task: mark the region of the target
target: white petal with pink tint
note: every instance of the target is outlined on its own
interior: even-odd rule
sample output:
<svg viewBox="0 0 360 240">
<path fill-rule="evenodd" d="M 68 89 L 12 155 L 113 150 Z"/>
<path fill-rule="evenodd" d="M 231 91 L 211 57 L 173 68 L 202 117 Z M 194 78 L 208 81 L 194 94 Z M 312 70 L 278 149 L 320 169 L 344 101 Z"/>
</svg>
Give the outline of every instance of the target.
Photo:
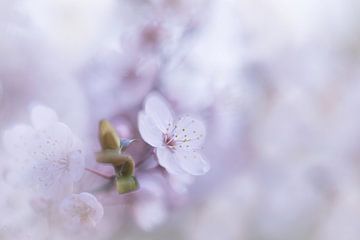
<svg viewBox="0 0 360 240">
<path fill-rule="evenodd" d="M 166 169 L 169 173 L 174 174 L 183 174 L 184 172 L 180 167 L 178 162 L 174 153 L 170 150 L 164 147 L 160 148 L 157 148 L 156 152 L 158 159 L 160 165 Z"/>
<path fill-rule="evenodd" d="M 38 106 L 33 107 L 31 113 L 31 119 L 32 123 L 35 128 L 35 129 L 39 129 L 44 128 L 48 126 L 53 123 L 57 122 L 58 120 L 58 118 L 56 112 L 49 108 L 41 105 L 36 105 Z"/>
<path fill-rule="evenodd" d="M 138 125 L 141 136 L 145 141 L 154 147 L 158 147 L 162 145 L 163 143 L 163 134 L 159 128 L 157 128 L 155 124 L 149 116 L 142 112 L 140 112 L 138 116 Z"/>
<path fill-rule="evenodd" d="M 181 118 L 176 123 L 176 127 L 174 131 L 175 140 L 179 143 L 179 148 L 181 148 L 181 150 L 189 150 L 198 149 L 202 147 L 205 137 L 206 132 L 204 124 L 200 121 L 191 117 L 186 116 Z"/>
<path fill-rule="evenodd" d="M 37 161 L 45 160 L 49 160 L 51 158 L 59 158 L 69 151 L 73 143 L 73 139 L 74 137 L 69 127 L 62 123 L 58 122 L 50 125 L 46 128 L 37 130 L 33 139 L 30 144 L 32 151 L 28 152 L 32 157 L 37 159 Z"/>
<path fill-rule="evenodd" d="M 164 133 L 166 133 L 173 125 L 173 115 L 165 99 L 159 95 L 155 93 L 152 93 L 146 98 L 145 103 L 145 112 L 152 120 L 159 129 Z"/>
<path fill-rule="evenodd" d="M 58 122 L 45 129 L 38 130 L 32 142 L 32 146 L 31 150 L 28 154 L 32 157 L 32 161 L 28 163 L 30 167 L 29 171 L 32 176 L 33 181 L 31 183 L 34 188 L 45 194 L 57 195 L 58 191 L 64 186 L 79 180 L 84 171 L 84 154 L 82 148 L 78 144 L 77 140 L 69 128 L 65 125 Z"/>
<path fill-rule="evenodd" d="M 60 205 L 59 210 L 61 214 L 65 221 L 65 225 L 71 228 L 75 228 L 83 226 L 91 227 L 95 227 L 100 220 L 102 219 L 104 212 L 102 204 L 96 199 L 96 197 L 88 193 L 84 192 L 79 194 L 74 194 L 64 199 Z"/>
<path fill-rule="evenodd" d="M 199 152 L 195 151 L 176 151 L 175 155 L 176 155 L 177 160 L 182 168 L 186 172 L 192 175 L 202 175 L 208 172 L 210 168 L 209 164 L 205 161 L 203 157 Z"/>
<path fill-rule="evenodd" d="M 5 149 L 7 152 L 12 154 L 17 160 L 21 160 L 25 161 L 29 158 L 28 153 L 32 139 L 34 138 L 35 132 L 33 128 L 29 126 L 25 125 L 18 125 L 14 127 L 5 131 L 3 135 L 3 142 Z"/>
</svg>

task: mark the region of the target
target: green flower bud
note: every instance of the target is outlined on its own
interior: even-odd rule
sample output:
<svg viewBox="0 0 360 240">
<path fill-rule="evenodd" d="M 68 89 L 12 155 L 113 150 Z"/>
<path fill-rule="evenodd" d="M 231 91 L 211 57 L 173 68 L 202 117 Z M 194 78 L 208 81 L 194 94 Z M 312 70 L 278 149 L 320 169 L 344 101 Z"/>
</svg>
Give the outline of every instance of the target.
<svg viewBox="0 0 360 240">
<path fill-rule="evenodd" d="M 137 190 L 139 187 L 138 181 L 137 181 L 136 177 L 132 176 L 127 176 L 129 177 L 123 176 L 116 176 L 116 180 L 115 178 L 116 184 L 116 188 L 119 194 L 122 194 L 131 192 Z"/>
<path fill-rule="evenodd" d="M 99 124 L 99 140 L 103 150 L 109 149 L 113 149 L 113 150 L 121 148 L 120 147 L 120 139 L 117 133 L 109 121 L 105 120 L 101 120 Z"/>
<path fill-rule="evenodd" d="M 115 166 L 115 171 L 117 176 L 124 176 L 128 177 L 130 176 L 134 176 L 135 170 L 135 164 L 133 160 L 132 159 L 121 165 Z"/>
<path fill-rule="evenodd" d="M 115 180 L 117 192 L 121 194 L 131 192 L 137 190 L 139 187 L 138 181 L 134 175 L 135 173 L 135 163 L 132 157 L 128 155 L 122 154 L 126 149 L 134 140 L 126 139 L 120 139 L 120 138 L 113 127 L 108 120 L 102 120 L 99 124 L 99 140 L 102 148 L 101 152 L 96 153 L 96 161 L 100 163 L 112 164 L 114 168 L 116 173 Z"/>
<path fill-rule="evenodd" d="M 114 167 L 122 165 L 127 162 L 132 162 L 134 161 L 132 157 L 128 155 L 121 154 L 116 150 L 103 150 L 103 151 L 96 153 L 96 158 L 97 162 L 102 163 L 112 164 Z"/>
</svg>

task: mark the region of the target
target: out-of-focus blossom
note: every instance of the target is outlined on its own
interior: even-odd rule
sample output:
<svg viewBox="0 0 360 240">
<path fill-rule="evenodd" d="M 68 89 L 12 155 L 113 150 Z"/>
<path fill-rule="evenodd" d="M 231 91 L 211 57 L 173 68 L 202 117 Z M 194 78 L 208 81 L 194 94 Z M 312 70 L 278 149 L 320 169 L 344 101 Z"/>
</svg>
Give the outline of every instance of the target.
<svg viewBox="0 0 360 240">
<path fill-rule="evenodd" d="M 36 30 L 45 40 L 44 45 L 48 45 L 54 54 L 61 62 L 64 68 L 72 68 L 81 64 L 96 51 L 99 41 L 109 34 L 107 26 L 113 18 L 113 14 L 114 0 L 106 0 L 102 1 L 96 0 L 85 1 L 81 0 L 76 1 L 62 0 L 56 0 L 51 2 L 40 0 L 35 0 L 31 2 L 25 1 L 21 1 L 18 7 L 26 16 L 31 24 L 32 30 Z"/>
<path fill-rule="evenodd" d="M 141 52 L 133 49 L 132 46 L 124 46 L 125 50 L 114 49 L 106 50 L 95 59 L 89 67 L 89 71 L 85 73 L 86 83 L 86 88 L 88 88 L 89 95 L 94 105 L 100 111 L 97 111 L 99 118 L 110 118 L 121 109 L 124 111 L 130 109 L 138 104 L 151 89 L 155 82 L 159 70 L 160 64 L 159 58 L 155 56 L 144 58 Z"/>
<path fill-rule="evenodd" d="M 164 207 L 164 202 L 158 199 L 152 199 L 149 201 L 141 201 L 134 209 L 134 213 L 135 219 L 138 225 L 144 230 L 149 231 L 161 224 L 166 218 L 167 213 L 165 208 Z"/>
<path fill-rule="evenodd" d="M 141 174 L 138 180 L 140 184 L 139 190 L 126 194 L 118 194 L 115 190 L 105 191 L 97 195 L 98 200 L 103 203 L 104 207 L 112 206 L 113 211 L 107 215 L 116 213 L 121 216 L 123 210 L 131 212 L 131 218 L 140 229 L 149 232 L 154 230 L 162 224 L 167 218 L 169 212 L 167 206 L 167 194 L 166 190 L 168 190 L 166 180 L 163 175 L 153 169 L 151 172 Z M 124 219 L 118 220 L 119 225 L 122 225 L 130 220 L 128 218 Z"/>
<path fill-rule="evenodd" d="M 183 194 L 187 193 L 188 189 L 188 186 L 194 182 L 194 177 L 188 174 L 183 174 L 179 175 L 170 175 L 169 178 L 169 183 L 172 188 L 175 192 L 179 194 Z"/>
<path fill-rule="evenodd" d="M 210 167 L 200 152 L 205 136 L 205 125 L 200 121 L 188 116 L 182 117 L 175 121 L 172 113 L 166 101 L 159 95 L 155 93 L 151 93 L 147 98 L 145 102 L 145 110 L 139 113 L 138 120 L 139 129 L 142 137 L 147 143 L 156 148 L 156 153 L 158 158 L 159 164 L 172 174 L 180 174 L 187 173 L 193 175 L 201 175 L 206 173 Z"/>
<path fill-rule="evenodd" d="M 17 240 L 23 238 L 17 238 L 19 236 L 23 236 L 29 233 L 29 221 L 33 222 L 32 229 L 34 230 L 38 228 L 39 220 L 38 216 L 34 216 L 32 209 L 28 203 L 29 199 L 29 195 L 28 191 L 21 191 L 10 184 L 4 181 L 0 181 L 0 192 L 1 196 L 0 202 L 1 214 L 2 216 L 0 222 L 0 239 L 12 239 L 9 237 L 16 237 Z"/>
<path fill-rule="evenodd" d="M 134 218 L 139 227 L 146 231 L 150 231 L 156 228 L 166 220 L 168 213 L 165 203 L 165 193 L 162 184 L 164 180 L 159 174 L 156 173 L 152 174 L 144 174 L 140 180 L 142 184 L 141 186 L 141 190 L 133 207 Z"/>
<path fill-rule="evenodd" d="M 92 240 L 121 239 L 262 240 L 360 240 L 360 153 L 359 148 L 360 122 L 360 81 L 359 0 L 212 0 L 119 0 L 2 0 L 0 6 L 0 132 L 9 125 L 31 121 L 32 125 L 18 125 L 4 133 L 5 149 L 0 149 L 0 239 L 35 240 L 87 239 Z M 109 166 L 99 159 L 96 126 L 103 117 L 109 119 L 114 125 L 121 139 L 145 139 L 131 144 L 126 151 L 134 164 L 127 168 Z M 188 117 L 176 118 L 172 111 L 199 115 L 207 128 L 206 142 L 192 131 L 206 135 L 202 122 Z M 61 123 L 55 113 L 36 106 L 30 117 L 25 110 L 34 102 L 40 102 L 52 107 L 60 117 Z M 193 175 L 204 174 L 208 168 L 206 161 L 193 158 L 193 153 L 203 153 L 211 163 L 212 171 L 197 180 Z M 136 177 L 139 184 L 138 190 L 125 194 L 122 187 Z M 138 114 L 147 95 L 153 91 L 160 91 L 166 98 L 154 95 L 147 98 L 144 111 Z M 83 171 L 84 147 L 90 153 L 86 158 L 87 173 L 78 181 Z M 118 140 L 114 150 L 126 145 L 130 142 Z M 104 216 L 99 223 L 101 213 L 99 202 L 104 206 Z M 82 147 L 75 135 L 84 140 Z"/>
<path fill-rule="evenodd" d="M 103 218 L 104 212 L 102 204 L 97 200 L 95 196 L 86 192 L 78 194 L 74 194 L 64 199 L 60 205 L 60 214 L 64 217 L 65 225 L 71 228 L 75 228 L 79 226 L 95 227 L 98 222 Z"/>
<path fill-rule="evenodd" d="M 58 196 L 65 190 L 71 187 L 74 182 L 79 180 L 83 173 L 84 169 L 84 151 L 79 140 L 66 125 L 58 121 L 57 115 L 52 109 L 42 106 L 36 106 L 32 109 L 31 116 L 32 126 L 26 125 L 18 125 L 4 132 L 3 141 L 6 149 L 13 158 L 17 160 L 23 171 L 18 172 L 19 176 L 23 172 L 25 178 L 21 178 L 26 184 L 30 184 L 31 187 L 48 197 Z"/>
</svg>

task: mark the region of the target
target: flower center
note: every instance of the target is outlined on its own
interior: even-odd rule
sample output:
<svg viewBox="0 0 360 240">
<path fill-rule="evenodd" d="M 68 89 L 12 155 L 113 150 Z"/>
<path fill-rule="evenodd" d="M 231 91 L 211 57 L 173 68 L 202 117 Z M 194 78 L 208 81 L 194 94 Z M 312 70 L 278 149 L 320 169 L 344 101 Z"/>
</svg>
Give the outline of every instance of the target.
<svg viewBox="0 0 360 240">
<path fill-rule="evenodd" d="M 168 134 L 164 134 L 164 142 L 165 144 L 168 148 L 173 149 L 175 148 L 176 142 L 174 138 L 172 138 L 174 137 Z"/>
</svg>

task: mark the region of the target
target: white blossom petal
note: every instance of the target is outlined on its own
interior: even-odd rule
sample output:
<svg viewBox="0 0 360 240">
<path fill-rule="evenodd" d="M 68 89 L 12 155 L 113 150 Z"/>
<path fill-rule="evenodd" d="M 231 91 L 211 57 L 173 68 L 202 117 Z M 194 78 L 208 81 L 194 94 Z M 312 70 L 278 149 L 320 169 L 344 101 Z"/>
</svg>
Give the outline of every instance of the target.
<svg viewBox="0 0 360 240">
<path fill-rule="evenodd" d="M 70 129 L 63 123 L 58 122 L 51 125 L 44 129 L 41 129 L 36 132 L 35 136 L 31 143 L 31 151 L 27 153 L 38 161 L 41 160 L 46 160 L 57 159 L 62 157 L 68 153 L 73 143 L 74 136 Z"/>
<path fill-rule="evenodd" d="M 77 139 L 66 125 L 58 122 L 44 129 L 38 130 L 34 140 L 31 152 L 27 153 L 32 157 L 32 161 L 29 163 L 33 181 L 31 184 L 42 193 L 57 196 L 66 189 L 70 187 L 72 183 L 79 180 L 84 171 L 84 158 L 83 151 L 80 146 Z"/>
<path fill-rule="evenodd" d="M 155 124 L 150 117 L 147 116 L 144 112 L 140 112 L 138 116 L 138 125 L 141 136 L 144 140 L 144 141 L 153 146 L 156 147 L 162 146 L 163 142 L 163 134 L 161 131 Z"/>
<path fill-rule="evenodd" d="M 83 154 L 80 149 L 79 151 L 76 151 L 69 153 L 68 158 L 69 165 L 68 168 L 69 174 L 73 182 L 74 181 L 75 182 L 81 180 L 79 179 L 83 176 L 85 165 L 85 159 Z"/>
<path fill-rule="evenodd" d="M 89 227 L 95 227 L 98 222 L 100 221 L 103 216 L 104 212 L 102 204 L 96 199 L 96 197 L 89 193 L 84 192 L 79 194 L 74 194 L 64 199 L 60 205 L 60 212 L 63 217 L 66 221 L 67 227 L 75 228 L 81 225 Z"/>
<path fill-rule="evenodd" d="M 182 150 L 190 151 L 194 149 L 198 149 L 202 147 L 205 137 L 206 132 L 204 124 L 199 120 L 195 119 L 191 117 L 186 116 L 181 118 L 180 118 L 175 125 L 176 127 L 173 134 L 175 138 L 178 147 Z"/>
<path fill-rule="evenodd" d="M 146 114 L 150 117 L 158 128 L 164 133 L 168 132 L 173 126 L 173 115 L 166 101 L 163 97 L 158 94 L 154 93 L 152 93 L 146 98 L 145 103 L 145 110 Z"/>
<path fill-rule="evenodd" d="M 31 149 L 30 144 L 31 144 L 33 139 L 34 139 L 35 132 L 33 128 L 29 126 L 25 125 L 18 125 L 6 131 L 5 131 L 3 135 L 3 140 L 4 146 L 7 152 L 13 156 L 19 158 L 19 160 L 26 160 L 23 158 L 28 158 L 28 150 Z"/>
<path fill-rule="evenodd" d="M 43 160 L 42 162 L 34 164 L 30 166 L 30 170 L 28 171 L 29 177 L 25 176 L 32 181 L 27 183 L 31 188 L 37 192 L 42 196 L 49 198 L 56 199 L 61 197 L 70 192 L 71 192 L 73 184 L 72 179 L 59 168 L 56 164 L 52 164 Z"/>
<path fill-rule="evenodd" d="M 31 119 L 32 123 L 35 128 L 35 129 L 39 129 L 44 128 L 58 121 L 58 117 L 55 111 L 54 111 L 50 108 L 40 105 L 34 106 L 31 112 Z"/>
<path fill-rule="evenodd" d="M 177 175 L 178 174 L 184 174 L 184 171 L 180 168 L 179 163 L 176 158 L 175 154 L 170 149 L 163 147 L 161 148 L 157 148 L 156 152 L 158 159 L 160 165 L 166 169 L 169 173 Z"/>
<path fill-rule="evenodd" d="M 179 163 L 182 169 L 186 172 L 192 175 L 202 175 L 208 172 L 210 168 L 209 164 L 205 161 L 203 157 L 199 152 L 195 151 L 175 151 L 176 159 Z"/>
</svg>

